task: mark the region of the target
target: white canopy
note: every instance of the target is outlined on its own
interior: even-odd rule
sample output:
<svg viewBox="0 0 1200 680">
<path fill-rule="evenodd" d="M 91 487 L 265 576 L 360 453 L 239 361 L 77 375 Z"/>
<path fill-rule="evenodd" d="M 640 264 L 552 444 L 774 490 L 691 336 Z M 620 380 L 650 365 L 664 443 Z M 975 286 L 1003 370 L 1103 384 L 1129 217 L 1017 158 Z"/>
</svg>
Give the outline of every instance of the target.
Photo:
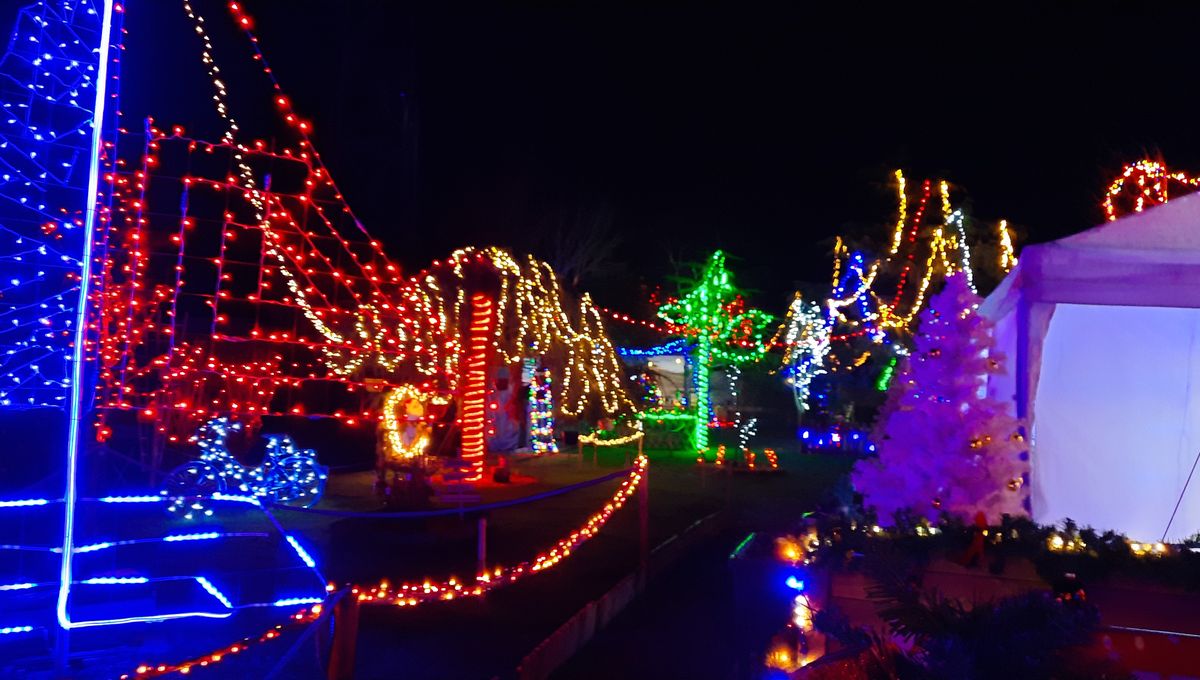
<svg viewBox="0 0 1200 680">
<path fill-rule="evenodd" d="M 1200 450 L 1200 194 L 1191 194 L 1154 208 L 1057 241 L 1024 248 L 1018 264 L 979 309 L 994 322 L 998 349 L 1005 355 L 1007 374 L 993 377 L 988 388 L 994 396 L 1013 400 L 1016 412 L 1031 423 L 1031 501 L 1034 520 L 1051 524 L 1069 517 L 1081 524 L 1119 531 L 1138 541 L 1177 540 L 1200 531 L 1200 470 L 1184 490 Z"/>
</svg>

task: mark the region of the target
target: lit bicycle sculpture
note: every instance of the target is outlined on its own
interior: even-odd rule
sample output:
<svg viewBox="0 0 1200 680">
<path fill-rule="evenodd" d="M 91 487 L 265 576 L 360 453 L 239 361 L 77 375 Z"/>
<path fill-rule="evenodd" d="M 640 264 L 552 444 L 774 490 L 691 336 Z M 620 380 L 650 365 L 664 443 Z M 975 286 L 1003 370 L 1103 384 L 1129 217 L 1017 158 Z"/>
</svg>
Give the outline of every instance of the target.
<svg viewBox="0 0 1200 680">
<path fill-rule="evenodd" d="M 212 513 L 196 500 L 220 493 L 251 495 L 265 502 L 301 507 L 310 507 L 318 502 L 323 493 L 328 475 L 328 468 L 319 464 L 313 449 L 298 449 L 289 435 L 263 435 L 267 441 L 265 457 L 261 465 L 249 468 L 241 464 L 228 450 L 227 441 L 230 433 L 240 431 L 243 424 L 221 417 L 210 420 L 201 427 L 192 439 L 201 449 L 200 457 L 178 467 L 167 476 L 164 485 L 165 493 L 177 499 L 170 507 L 173 512 L 186 508 L 186 517 L 190 519 L 194 511 L 203 511 L 207 516 Z"/>
</svg>

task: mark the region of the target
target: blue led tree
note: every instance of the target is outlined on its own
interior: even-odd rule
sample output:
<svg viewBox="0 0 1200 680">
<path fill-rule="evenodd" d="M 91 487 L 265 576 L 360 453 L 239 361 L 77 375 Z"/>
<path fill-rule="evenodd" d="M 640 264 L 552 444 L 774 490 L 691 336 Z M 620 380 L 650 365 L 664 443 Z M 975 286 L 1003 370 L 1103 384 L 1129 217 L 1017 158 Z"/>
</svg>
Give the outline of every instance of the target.
<svg viewBox="0 0 1200 680">
<path fill-rule="evenodd" d="M 77 457 L 87 410 L 84 373 L 88 335 L 88 303 L 94 240 L 106 207 L 100 199 L 102 175 L 109 169 L 116 128 L 116 87 L 109 87 L 116 74 L 120 12 L 114 13 L 114 0 L 44 0 L 22 8 L 0 66 L 0 202 L 0 408 L 54 407 L 63 410 L 66 422 L 62 544 L 56 612 L 59 626 L 71 627 L 68 606 L 73 576 Z"/>
<path fill-rule="evenodd" d="M 102 80 L 116 78 L 109 53 L 101 63 L 101 42 L 115 55 L 117 46 L 108 39 L 121 31 L 106 31 L 104 0 L 66 0 L 35 3 L 21 10 L 6 53 L 0 61 L 0 100 L 4 113 L 0 123 L 0 407 L 56 406 L 70 409 L 74 350 L 80 338 L 84 307 L 80 298 L 89 268 L 85 260 L 92 231 L 96 226 L 98 193 L 107 148 L 115 136 L 115 89 L 98 88 Z M 103 134 L 93 135 L 93 119 L 101 121 Z M 104 102 L 100 115 L 96 115 L 97 101 Z"/>
<path fill-rule="evenodd" d="M 180 533 L 168 529 L 128 538 L 114 536 L 138 510 L 159 512 L 171 500 L 161 495 L 82 497 L 79 486 L 79 460 L 91 433 L 92 370 L 97 344 L 103 263 L 112 255 L 105 240 L 112 213 L 110 183 L 117 180 L 117 76 L 123 11 L 114 0 L 42 0 L 22 8 L 6 52 L 0 58 L 0 275 L 0 410 L 40 408 L 61 413 L 66 426 L 55 435 L 66 464 L 60 469 L 66 484 L 61 496 L 0 500 L 0 512 L 21 512 L 20 520 L 0 516 L 0 527 L 62 522 L 63 534 L 16 548 L 46 558 L 0 564 L 0 573 L 19 573 L 25 581 L 0 585 L 0 635 L 29 633 L 55 625 L 67 629 L 193 617 L 226 618 L 237 608 L 267 606 L 292 607 L 321 600 L 324 582 L 301 543 L 275 525 L 288 547 L 265 590 L 251 592 L 235 581 L 239 576 L 210 569 L 208 576 L 177 572 L 128 575 L 127 570 L 140 559 L 128 546 L 189 543 L 250 534 L 229 534 L 214 527 Z M 233 493 L 213 499 L 225 507 L 263 509 L 260 498 Z M 76 520 L 78 507 L 95 513 L 85 525 L 102 536 L 83 536 Z M 29 455 L 18 446 L 10 446 L 3 455 Z M 56 638 L 59 653 L 67 652 L 66 635 Z M 303 593 L 303 597 L 277 597 L 275 590 Z M 103 553 L 100 563 L 80 554 Z M 274 458 L 289 466 L 285 450 Z"/>
</svg>

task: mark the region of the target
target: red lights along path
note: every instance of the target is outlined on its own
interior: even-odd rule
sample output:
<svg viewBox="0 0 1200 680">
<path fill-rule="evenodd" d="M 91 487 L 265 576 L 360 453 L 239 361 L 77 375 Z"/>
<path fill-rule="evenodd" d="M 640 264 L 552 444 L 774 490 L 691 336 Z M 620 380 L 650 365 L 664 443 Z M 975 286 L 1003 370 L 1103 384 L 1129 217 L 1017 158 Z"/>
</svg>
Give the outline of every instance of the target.
<svg viewBox="0 0 1200 680">
<path fill-rule="evenodd" d="M 569 557 L 585 542 L 596 535 L 612 516 L 637 491 L 646 492 L 648 457 L 639 455 L 618 488 L 607 502 L 578 528 L 560 539 L 549 549 L 529 560 L 510 567 L 498 567 L 486 573 L 477 574 L 472 582 L 464 582 L 452 577 L 437 582 L 429 581 L 394 584 L 384 581 L 372 586 L 352 585 L 343 587 L 345 597 L 353 597 L 363 604 L 413 607 L 428 603 L 483 596 L 495 588 L 510 584 L 529 576 L 554 567 Z M 293 615 L 289 624 L 275 626 L 259 636 L 247 638 L 202 656 L 176 663 L 143 663 L 132 672 L 121 676 L 122 679 L 159 677 L 172 674 L 188 675 L 194 669 L 208 667 L 245 650 L 252 645 L 278 639 L 284 629 L 316 622 L 322 611 L 322 605 L 317 605 L 300 611 Z M 331 585 L 329 590 L 337 597 L 337 588 Z"/>
</svg>

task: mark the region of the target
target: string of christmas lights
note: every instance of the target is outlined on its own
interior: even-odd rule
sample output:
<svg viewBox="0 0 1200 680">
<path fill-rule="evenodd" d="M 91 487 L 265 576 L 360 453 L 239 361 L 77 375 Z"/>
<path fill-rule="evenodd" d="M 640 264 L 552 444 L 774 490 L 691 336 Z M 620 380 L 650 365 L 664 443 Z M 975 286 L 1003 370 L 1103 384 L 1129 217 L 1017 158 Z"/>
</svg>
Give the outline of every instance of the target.
<svg viewBox="0 0 1200 680">
<path fill-rule="evenodd" d="M 554 437 L 554 424 L 552 386 L 552 374 L 548 368 L 543 367 L 536 371 L 529 385 L 529 413 L 530 441 L 535 454 L 558 453 L 558 446 Z"/>
<path fill-rule="evenodd" d="M 629 474 L 602 509 L 588 517 L 582 526 L 561 539 L 552 547 L 529 560 L 510 567 L 498 567 L 489 572 L 477 575 L 472 583 L 464 583 L 453 577 L 436 583 L 428 581 L 393 585 L 386 581 L 371 587 L 351 586 L 351 595 L 368 604 L 389 604 L 399 606 L 414 606 L 430 602 L 482 596 L 494 588 L 512 583 L 555 566 L 568 557 L 585 542 L 597 534 L 616 511 L 620 509 L 644 481 L 649 459 L 645 455 L 638 455 Z"/>
<path fill-rule="evenodd" d="M 644 433 L 642 429 L 642 423 L 639 421 L 631 424 L 632 432 L 626 435 L 611 435 L 605 431 L 601 430 L 597 430 L 591 433 L 582 434 L 578 437 L 581 444 L 588 444 L 601 447 L 613 447 L 627 445 L 638 441 L 644 438 Z"/>
<path fill-rule="evenodd" d="M 898 219 L 892 235 L 891 247 L 887 255 L 874 261 L 860 280 L 860 284 L 852 294 L 840 298 L 835 294 L 827 304 L 834 311 L 861 301 L 864 296 L 871 296 L 880 329 L 907 329 L 921 308 L 933 277 L 940 271 L 943 276 L 959 271 L 970 271 L 970 250 L 966 239 L 962 213 L 951 208 L 948 183 L 942 180 L 938 184 L 942 218 L 941 223 L 934 226 L 928 245 L 928 254 L 916 285 L 909 285 L 917 261 L 918 239 L 922 230 L 924 216 L 934 187 L 930 180 L 923 181 L 918 206 L 910 219 L 908 211 L 907 183 L 901 170 L 895 172 L 898 190 Z M 894 268 L 898 263 L 900 268 L 890 302 L 886 302 L 872 288 L 881 273 Z M 905 291 L 911 288 L 912 301 L 904 306 Z M 841 266 L 835 263 L 835 286 Z M 836 317 L 839 322 L 847 322 L 839 312 Z M 948 236 L 947 228 L 952 228 L 955 232 Z"/>
<path fill-rule="evenodd" d="M 274 89 L 279 113 L 300 138 L 295 148 L 242 143 L 203 18 L 188 1 L 182 4 L 202 45 L 201 58 L 213 83 L 216 113 L 226 123 L 220 144 L 187 138 L 178 126 L 167 133 L 148 122 L 138 173 L 113 173 L 110 181 L 122 190 L 119 212 L 125 220 L 111 226 L 112 250 L 102 302 L 106 318 L 123 320 L 104 327 L 100 406 L 104 410 L 138 410 L 168 442 L 178 441 L 199 423 L 221 415 L 326 415 L 350 424 L 382 417 L 370 408 L 368 393 L 377 390 L 381 371 L 385 390 L 432 379 L 440 389 L 456 391 L 468 320 L 464 314 L 464 286 L 482 276 L 498 280 L 493 349 L 502 362 L 512 362 L 566 345 L 572 358 L 561 381 L 560 409 L 575 416 L 595 397 L 607 415 L 634 409 L 620 382 L 619 366 L 590 298 L 580 301 L 577 330 L 562 307 L 557 279 L 549 266 L 529 258 L 523 265 L 499 249 L 457 251 L 446 261 L 406 278 L 358 222 L 308 140 L 309 125 L 294 113 L 249 28 L 254 24 L 238 3 L 229 5 L 235 21 L 246 33 Z M 299 397 L 312 382 L 339 383 L 349 388 L 346 407 L 315 413 Z M 180 211 L 155 211 L 144 199 L 151 181 L 180 187 Z M 173 178 L 160 160 L 170 146 L 173 159 L 206 156 L 219 162 L 183 163 Z M 191 315 L 194 330 L 197 312 L 209 319 L 210 335 L 199 336 L 178 326 L 179 317 Z M 173 230 L 169 251 L 146 245 L 145 233 Z M 215 232 L 221 247 L 215 259 L 192 244 Z M 97 433 L 102 440 L 113 432 L 102 414 Z M 282 409 L 270 408 L 282 391 L 293 404 Z M 299 176 L 302 181 L 286 187 L 280 177 Z M 204 176 L 193 174 L 193 166 L 215 169 Z M 133 356 L 152 358 L 135 366 Z"/>
<path fill-rule="evenodd" d="M 1200 177 L 1193 177 L 1183 172 L 1171 172 L 1165 164 L 1148 159 L 1141 159 L 1124 166 L 1121 173 L 1110 184 L 1101 205 L 1107 221 L 1113 221 L 1130 212 L 1141 212 L 1146 209 L 1169 201 L 1173 185 L 1183 191 L 1191 191 L 1200 185 Z"/>
<path fill-rule="evenodd" d="M 620 509 L 644 482 L 649 461 L 645 455 L 638 455 L 629 473 L 602 509 L 589 516 L 581 526 L 556 542 L 554 546 L 529 560 L 510 567 L 499 567 L 476 576 L 472 583 L 465 583 L 453 577 L 437 582 L 405 583 L 393 585 L 386 581 L 373 586 L 347 586 L 350 597 L 355 597 L 364 604 L 389 605 L 408 607 L 434 602 L 482 596 L 498 587 L 510 584 L 558 565 L 599 532 L 615 512 Z M 321 604 L 301 610 L 292 616 L 288 625 L 276 625 L 260 636 L 247 638 L 214 652 L 176 664 L 141 664 L 133 672 L 121 676 L 123 680 L 158 677 L 176 673 L 187 675 L 197 667 L 209 667 L 245 650 L 251 645 L 278 639 L 285 628 L 308 624 L 316 620 L 321 612 Z M 336 588 L 331 585 L 326 589 L 332 593 Z"/>
<path fill-rule="evenodd" d="M 818 303 L 804 301 L 802 295 L 797 291 L 790 305 L 783 323 L 772 339 L 770 344 L 784 347 L 781 365 L 785 383 L 791 387 L 795 404 L 799 412 L 803 413 L 809 409 L 810 387 L 814 378 L 827 372 L 824 363 L 830 349 L 830 326 Z"/>
<path fill-rule="evenodd" d="M 238 654 L 246 651 L 253 646 L 279 639 L 287 629 L 313 623 L 320 617 L 323 606 L 317 603 L 292 615 L 287 624 L 277 624 L 258 636 L 244 638 L 237 642 L 199 657 L 175 664 L 140 664 L 133 672 L 120 675 L 121 680 L 160 677 L 175 673 L 187 675 L 197 668 L 208 668 Z"/>
<path fill-rule="evenodd" d="M 477 293 L 472 296 L 472 319 L 467 342 L 468 354 L 465 363 L 464 385 L 462 395 L 461 428 L 462 435 L 461 456 L 471 467 L 465 481 L 477 481 L 482 478 L 486 439 L 486 398 L 488 378 L 488 352 L 493 322 L 493 301 L 485 294 Z"/>
</svg>

